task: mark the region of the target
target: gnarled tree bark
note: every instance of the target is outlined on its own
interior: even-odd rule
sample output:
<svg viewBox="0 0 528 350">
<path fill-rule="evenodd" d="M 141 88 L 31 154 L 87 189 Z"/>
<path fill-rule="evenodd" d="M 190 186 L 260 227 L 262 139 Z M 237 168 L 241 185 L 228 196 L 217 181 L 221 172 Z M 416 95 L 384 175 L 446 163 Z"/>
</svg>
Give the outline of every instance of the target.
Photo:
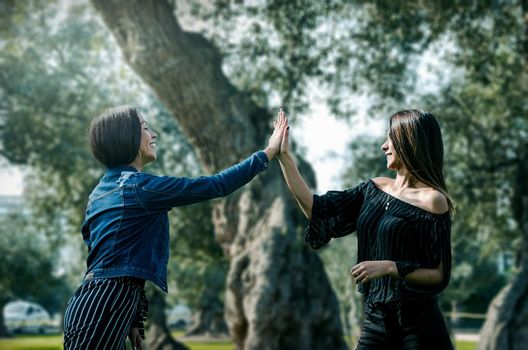
<svg viewBox="0 0 528 350">
<path fill-rule="evenodd" d="M 494 299 L 488 309 L 486 321 L 481 331 L 481 338 L 478 350 L 517 350 L 526 349 L 528 342 L 528 229 L 528 184 L 527 180 L 528 172 L 528 142 L 519 147 L 516 185 L 514 199 L 514 216 L 521 229 L 522 237 L 522 243 L 519 253 L 519 270 L 513 279 Z"/>
<path fill-rule="evenodd" d="M 228 328 L 224 316 L 224 306 L 217 293 L 212 290 L 208 291 L 206 290 L 200 299 L 198 310 L 193 317 L 193 322 L 186 333 L 186 336 L 202 336 L 217 337 L 226 336 L 228 332 Z"/>
<path fill-rule="evenodd" d="M 175 340 L 172 336 L 168 328 L 165 312 L 166 304 L 165 295 L 157 289 L 151 288 L 148 293 L 149 301 L 149 318 L 150 316 L 148 331 L 146 335 L 146 342 L 149 350 L 189 350 L 189 348 L 183 344 Z"/>
<path fill-rule="evenodd" d="M 0 338 L 9 337 L 11 336 L 6 327 L 5 322 L 3 311 L 3 310 L 9 299 L 4 297 L 0 296 Z"/>
<path fill-rule="evenodd" d="M 260 175 L 248 185 L 215 205 L 213 217 L 216 237 L 231 261 L 227 283 L 225 313 L 231 336 L 238 349 L 346 349 L 339 318 L 338 304 L 319 257 L 304 246 L 300 234 L 305 223 L 286 189 L 278 165 L 272 164 L 266 174 Z M 230 83 L 221 71 L 221 55 L 203 36 L 183 31 L 167 1 L 153 1 L 135 0 L 124 3 L 116 0 L 91 0 L 114 35 L 128 63 L 152 88 L 175 117 L 194 148 L 199 160 L 208 172 L 215 172 L 232 164 L 265 145 L 270 132 L 270 115 Z"/>
</svg>

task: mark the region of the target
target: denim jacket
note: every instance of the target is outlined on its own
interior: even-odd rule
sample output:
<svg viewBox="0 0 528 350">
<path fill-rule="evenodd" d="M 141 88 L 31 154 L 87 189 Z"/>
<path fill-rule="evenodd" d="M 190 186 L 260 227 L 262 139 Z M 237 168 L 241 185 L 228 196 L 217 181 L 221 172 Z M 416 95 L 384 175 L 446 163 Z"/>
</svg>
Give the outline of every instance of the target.
<svg viewBox="0 0 528 350">
<path fill-rule="evenodd" d="M 157 176 L 141 172 L 130 166 L 122 166 L 108 169 L 90 195 L 82 228 L 82 234 L 89 251 L 86 275 L 95 278 L 102 278 L 128 276 L 150 280 L 167 293 L 167 266 L 169 254 L 169 235 L 168 212 L 174 207 L 190 204 L 228 195 L 247 183 L 260 172 L 268 168 L 268 159 L 264 151 L 258 151 L 243 161 L 212 176 L 204 176 L 193 179 L 165 176 Z"/>
</svg>

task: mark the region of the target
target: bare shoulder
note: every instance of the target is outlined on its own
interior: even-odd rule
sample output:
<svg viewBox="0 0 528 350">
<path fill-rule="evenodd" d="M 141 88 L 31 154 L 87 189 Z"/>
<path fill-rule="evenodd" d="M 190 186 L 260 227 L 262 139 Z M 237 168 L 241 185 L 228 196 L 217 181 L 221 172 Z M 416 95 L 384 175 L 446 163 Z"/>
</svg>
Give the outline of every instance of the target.
<svg viewBox="0 0 528 350">
<path fill-rule="evenodd" d="M 387 177 L 375 177 L 377 178 L 372 178 L 372 180 L 377 187 L 381 189 L 385 189 L 387 186 L 391 185 L 394 181 L 395 180 Z"/>
<path fill-rule="evenodd" d="M 422 189 L 421 198 L 421 203 L 424 208 L 430 211 L 438 214 L 442 214 L 448 211 L 449 208 L 448 203 L 446 196 L 439 191 L 432 188 Z"/>
</svg>

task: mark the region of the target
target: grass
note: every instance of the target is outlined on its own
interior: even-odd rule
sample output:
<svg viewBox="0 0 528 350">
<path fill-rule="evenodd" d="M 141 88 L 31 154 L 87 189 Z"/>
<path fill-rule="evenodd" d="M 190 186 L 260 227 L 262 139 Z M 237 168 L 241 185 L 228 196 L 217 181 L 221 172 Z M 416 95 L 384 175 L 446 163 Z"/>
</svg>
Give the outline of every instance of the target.
<svg viewBox="0 0 528 350">
<path fill-rule="evenodd" d="M 466 341 L 457 341 L 456 344 L 456 349 L 459 350 L 476 350 L 477 348 L 477 344 L 476 342 Z"/>
<path fill-rule="evenodd" d="M 0 350 L 62 350 L 62 335 L 25 335 L 13 338 L 5 339 L 0 339 Z M 233 350 L 234 348 L 230 341 L 221 341 L 193 342 L 185 342 L 185 344 L 192 350 Z M 476 350 L 477 346 L 477 343 L 468 341 L 456 341 L 456 350 Z M 174 333 L 175 336 L 181 336 L 181 333 Z"/>
<path fill-rule="evenodd" d="M 57 350 L 62 349 L 62 335 L 41 335 L 37 336 L 27 335 L 22 336 L 18 336 L 13 338 L 0 339 L 0 349 L 3 350 Z"/>
<path fill-rule="evenodd" d="M 13 338 L 4 339 L 0 338 L 0 350 L 63 350 L 63 343 L 62 335 L 21 335 Z M 234 348 L 230 341 L 203 341 L 201 342 L 186 342 L 185 344 L 192 350 L 233 350 Z M 181 336 L 181 333 L 176 333 L 175 336 Z"/>
</svg>

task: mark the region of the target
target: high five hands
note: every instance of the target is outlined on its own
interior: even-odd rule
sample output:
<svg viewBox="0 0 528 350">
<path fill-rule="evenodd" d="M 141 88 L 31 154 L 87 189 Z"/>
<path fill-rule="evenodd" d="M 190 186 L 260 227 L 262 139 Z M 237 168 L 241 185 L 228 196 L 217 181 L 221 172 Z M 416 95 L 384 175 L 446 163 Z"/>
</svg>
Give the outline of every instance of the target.
<svg viewBox="0 0 528 350">
<path fill-rule="evenodd" d="M 278 116 L 278 120 L 279 122 L 284 120 L 286 124 L 286 128 L 282 130 L 282 137 L 279 156 L 289 153 L 289 127 L 288 120 L 282 107 L 279 109 Z"/>
<path fill-rule="evenodd" d="M 265 151 L 268 156 L 270 160 L 275 156 L 286 151 L 287 152 L 289 151 L 288 140 L 288 131 L 289 127 L 287 118 L 285 115 L 284 110 L 280 107 L 277 118 L 273 124 L 274 130 L 268 141 L 268 145 Z"/>
</svg>

